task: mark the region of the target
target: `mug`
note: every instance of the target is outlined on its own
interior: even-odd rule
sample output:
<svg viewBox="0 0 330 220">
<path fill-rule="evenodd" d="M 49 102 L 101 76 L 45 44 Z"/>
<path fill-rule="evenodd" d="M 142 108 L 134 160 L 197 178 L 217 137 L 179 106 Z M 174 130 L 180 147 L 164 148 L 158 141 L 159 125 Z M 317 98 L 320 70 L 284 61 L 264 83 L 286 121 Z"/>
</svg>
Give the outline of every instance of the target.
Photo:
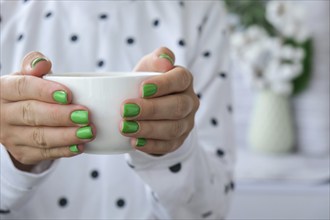
<svg viewBox="0 0 330 220">
<path fill-rule="evenodd" d="M 142 81 L 154 76 L 160 75 L 162 73 L 152 72 L 107 72 L 103 73 L 87 72 L 78 72 L 76 73 L 56 73 L 48 74 L 43 77 L 44 79 L 57 82 L 66 86 L 71 90 L 73 96 L 72 103 L 85 106 L 89 109 L 92 116 L 92 121 L 96 128 L 97 132 L 95 139 L 88 143 L 84 144 L 85 148 L 85 153 L 98 154 L 114 154 L 125 153 L 135 150 L 130 144 L 130 138 L 124 136 L 120 133 L 119 124 L 122 119 L 120 108 L 123 101 L 130 98 L 139 98 L 139 89 Z"/>
</svg>

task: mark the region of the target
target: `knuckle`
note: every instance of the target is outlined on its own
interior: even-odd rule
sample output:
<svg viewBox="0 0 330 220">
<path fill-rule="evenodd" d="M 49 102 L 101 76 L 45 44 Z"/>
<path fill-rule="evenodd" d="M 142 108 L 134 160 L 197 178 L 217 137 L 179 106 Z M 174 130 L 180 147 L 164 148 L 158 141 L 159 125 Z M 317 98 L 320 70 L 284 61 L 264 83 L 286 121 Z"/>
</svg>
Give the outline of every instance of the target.
<svg viewBox="0 0 330 220">
<path fill-rule="evenodd" d="M 181 68 L 181 73 L 180 77 L 181 75 L 180 79 L 181 87 L 185 89 L 187 89 L 191 83 L 192 81 L 192 77 L 191 73 L 186 70 L 187 69 Z"/>
<path fill-rule="evenodd" d="M 169 133 L 170 140 L 171 139 L 175 139 L 179 137 L 180 137 L 183 132 L 183 127 L 184 127 L 182 122 L 180 121 L 176 121 L 172 122 L 172 128 Z"/>
<path fill-rule="evenodd" d="M 37 123 L 36 123 L 32 108 L 32 103 L 30 102 L 25 102 L 22 106 L 22 115 L 23 123 L 25 123 L 27 125 L 37 125 Z"/>
<path fill-rule="evenodd" d="M 28 82 L 26 81 L 28 81 L 26 76 L 19 76 L 21 77 L 16 77 L 16 90 L 19 96 L 23 96 L 25 90 L 26 90 Z"/>
<path fill-rule="evenodd" d="M 42 148 L 44 149 L 40 149 L 40 156 L 42 160 L 51 159 L 51 151 L 50 153 L 51 149 L 47 148 Z"/>
<path fill-rule="evenodd" d="M 154 102 L 153 101 L 149 101 L 147 106 L 146 104 L 145 106 L 144 102 L 141 106 L 143 108 L 141 108 L 142 110 L 146 108 L 143 107 L 148 106 L 147 109 L 148 107 L 147 113 L 149 117 L 150 115 L 150 118 L 152 118 L 156 116 L 157 114 L 156 106 Z"/>
<path fill-rule="evenodd" d="M 173 115 L 175 119 L 179 119 L 183 118 L 188 114 L 189 110 L 189 98 L 187 96 L 183 95 L 177 95 L 176 98 L 176 102 L 175 111 L 173 111 Z"/>
<path fill-rule="evenodd" d="M 44 148 L 47 148 L 47 143 L 45 139 L 45 135 L 44 128 L 40 127 L 39 128 L 35 128 L 32 132 L 32 140 L 35 145 L 40 146 Z"/>
</svg>

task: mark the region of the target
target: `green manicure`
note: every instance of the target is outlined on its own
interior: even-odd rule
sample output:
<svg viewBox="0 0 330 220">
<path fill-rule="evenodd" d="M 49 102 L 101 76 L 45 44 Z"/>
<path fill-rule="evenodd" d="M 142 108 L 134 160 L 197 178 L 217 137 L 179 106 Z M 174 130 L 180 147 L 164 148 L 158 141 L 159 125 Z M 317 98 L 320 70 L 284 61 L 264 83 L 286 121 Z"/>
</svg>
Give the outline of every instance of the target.
<svg viewBox="0 0 330 220">
<path fill-rule="evenodd" d="M 136 145 L 137 147 L 141 147 L 145 145 L 147 141 L 146 140 L 145 138 L 137 138 L 136 141 Z"/>
<path fill-rule="evenodd" d="M 165 54 L 161 54 L 160 53 L 159 58 L 164 58 L 168 60 L 172 65 L 174 65 L 174 61 L 169 55 L 164 53 Z"/>
<path fill-rule="evenodd" d="M 31 64 L 30 64 L 33 69 L 36 65 L 36 64 L 42 61 L 48 61 L 44 58 L 38 57 L 40 58 L 34 58 L 36 59 L 32 60 Z"/>
<path fill-rule="evenodd" d="M 126 117 L 132 117 L 137 116 L 140 112 L 140 107 L 136 104 L 126 104 L 124 105 L 124 109 L 123 116 Z"/>
<path fill-rule="evenodd" d="M 148 97 L 154 95 L 157 91 L 157 85 L 153 84 L 145 84 L 143 87 L 143 97 Z"/>
<path fill-rule="evenodd" d="M 53 99 L 57 102 L 61 104 L 67 104 L 68 102 L 67 97 L 67 93 L 64 91 L 55 91 L 53 94 Z"/>
<path fill-rule="evenodd" d="M 87 127 L 82 127 L 77 130 L 76 135 L 78 138 L 83 139 L 91 139 L 93 137 L 92 128 L 89 126 L 85 126 Z"/>
<path fill-rule="evenodd" d="M 138 123 L 134 121 L 123 121 L 122 128 L 122 132 L 125 133 L 134 133 L 138 131 L 139 127 Z"/>
<path fill-rule="evenodd" d="M 69 150 L 74 153 L 79 153 L 79 150 L 77 145 L 71 145 L 70 147 L 69 145 Z"/>
<path fill-rule="evenodd" d="M 70 117 L 72 121 L 73 122 L 77 124 L 88 124 L 89 122 L 88 111 L 84 110 L 77 110 L 72 112 Z"/>
</svg>

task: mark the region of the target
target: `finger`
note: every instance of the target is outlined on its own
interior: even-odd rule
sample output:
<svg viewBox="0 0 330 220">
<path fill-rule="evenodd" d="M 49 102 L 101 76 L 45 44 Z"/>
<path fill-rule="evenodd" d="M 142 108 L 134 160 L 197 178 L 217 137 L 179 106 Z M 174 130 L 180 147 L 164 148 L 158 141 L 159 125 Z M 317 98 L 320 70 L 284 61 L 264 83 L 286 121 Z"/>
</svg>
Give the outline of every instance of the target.
<svg viewBox="0 0 330 220">
<path fill-rule="evenodd" d="M 55 103 L 66 104 L 70 103 L 72 99 L 72 95 L 69 89 L 63 85 L 58 83 L 42 79 L 37 77 L 24 75 L 8 75 L 0 78 L 1 98 L 10 101 L 33 100 L 37 100 L 51 103 Z"/>
<path fill-rule="evenodd" d="M 189 71 L 182 67 L 175 67 L 175 68 L 169 71 L 165 74 L 159 75 L 146 80 L 142 83 L 141 93 L 143 98 L 157 97 L 185 91 L 192 83 L 193 78 L 191 73 Z"/>
<path fill-rule="evenodd" d="M 52 63 L 43 54 L 39 52 L 34 51 L 29 53 L 23 58 L 21 70 L 21 74 L 26 75 L 30 75 L 40 77 L 50 72 L 51 71 Z"/>
<path fill-rule="evenodd" d="M 166 96 L 150 99 L 144 99 L 140 98 L 134 99 L 129 99 L 125 101 L 121 108 L 122 116 L 130 120 L 167 120 L 182 119 L 189 115 L 193 111 L 194 105 L 194 99 L 185 93 L 179 94 Z"/>
<path fill-rule="evenodd" d="M 4 117 L 10 125 L 16 125 L 41 126 L 70 126 L 85 125 L 89 124 L 90 120 L 90 115 L 88 109 L 82 106 L 78 105 L 63 105 L 51 104 L 33 100 L 23 101 L 3 104 L 6 105 L 2 112 L 6 116 Z"/>
<path fill-rule="evenodd" d="M 10 129 L 12 129 L 12 139 L 16 146 L 17 145 L 30 146 L 40 148 L 52 148 L 60 146 L 67 146 L 75 144 L 81 144 L 89 142 L 93 140 L 96 134 L 96 130 L 94 126 L 90 125 L 91 126 L 79 127 L 81 128 L 73 127 L 60 127 L 56 128 L 52 127 L 30 127 L 14 126 Z"/>
<path fill-rule="evenodd" d="M 157 49 L 151 53 L 143 57 L 141 60 L 134 69 L 134 71 L 160 72 L 166 72 L 173 68 L 174 67 L 175 57 L 173 52 L 167 48 L 166 47 L 162 47 Z"/>
<path fill-rule="evenodd" d="M 184 133 L 188 132 L 192 129 L 193 125 L 193 121 L 185 119 L 181 119 L 183 120 L 167 121 L 123 121 L 120 125 L 120 130 L 123 135 L 129 137 L 143 137 L 148 139 L 167 140 L 173 140 L 181 137 Z"/>
<path fill-rule="evenodd" d="M 150 154 L 164 154 L 169 153 L 175 151 L 178 147 L 182 145 L 187 135 L 183 135 L 185 136 L 181 138 L 176 140 L 172 140 L 168 141 L 151 139 L 139 138 L 131 138 L 131 145 L 136 149 L 144 152 Z"/>
<path fill-rule="evenodd" d="M 11 150 L 11 155 L 18 161 L 23 164 L 28 165 L 33 165 L 39 163 L 40 161 L 47 160 L 51 160 L 58 159 L 64 157 L 69 158 L 67 157 L 72 157 L 81 154 L 84 150 L 84 146 L 80 144 L 79 145 L 51 148 L 37 148 L 29 146 L 18 146 L 15 150 Z"/>
</svg>

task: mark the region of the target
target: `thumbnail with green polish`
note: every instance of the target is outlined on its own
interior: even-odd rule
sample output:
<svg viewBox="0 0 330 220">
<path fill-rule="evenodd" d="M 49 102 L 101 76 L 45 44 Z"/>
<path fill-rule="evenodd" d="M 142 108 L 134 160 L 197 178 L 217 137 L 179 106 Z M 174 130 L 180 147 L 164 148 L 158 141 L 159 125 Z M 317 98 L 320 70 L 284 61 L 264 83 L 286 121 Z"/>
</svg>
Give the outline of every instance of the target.
<svg viewBox="0 0 330 220">
<path fill-rule="evenodd" d="M 169 60 L 171 64 L 174 65 L 174 61 L 169 55 L 165 54 L 161 54 L 160 53 L 159 58 L 164 58 L 168 60 L 168 62 Z"/>
<path fill-rule="evenodd" d="M 136 145 L 137 147 L 141 147 L 145 145 L 147 141 L 146 140 L 145 138 L 137 138 L 136 141 Z"/>
<path fill-rule="evenodd" d="M 85 126 L 87 127 L 82 127 L 77 130 L 76 135 L 78 138 L 83 139 L 91 139 L 93 137 L 92 128 L 89 126 Z"/>
<path fill-rule="evenodd" d="M 122 125 L 122 132 L 125 133 L 134 133 L 138 131 L 139 127 L 138 123 L 134 121 L 124 121 Z"/>
<path fill-rule="evenodd" d="M 44 58 L 39 57 L 39 58 L 34 59 L 31 63 L 31 67 L 33 68 L 37 65 L 36 64 L 42 61 L 48 61 Z"/>
<path fill-rule="evenodd" d="M 77 145 L 72 145 L 70 146 L 69 147 L 70 151 L 74 153 L 79 153 L 79 150 Z"/>
<path fill-rule="evenodd" d="M 61 104 L 66 104 L 68 103 L 67 98 L 67 93 L 64 91 L 55 91 L 53 94 L 53 99 L 57 102 Z"/>
<path fill-rule="evenodd" d="M 132 117 L 137 116 L 140 112 L 140 107 L 136 104 L 132 104 L 128 103 L 130 104 L 126 104 L 124 105 L 124 109 L 123 116 L 126 117 Z"/>
<path fill-rule="evenodd" d="M 153 84 L 145 84 L 143 87 L 143 97 L 148 97 L 154 95 L 157 91 L 157 85 Z"/>
<path fill-rule="evenodd" d="M 83 110 L 77 110 L 72 112 L 70 117 L 72 121 L 73 122 L 77 124 L 87 124 L 89 123 L 88 112 L 89 111 Z"/>
</svg>

